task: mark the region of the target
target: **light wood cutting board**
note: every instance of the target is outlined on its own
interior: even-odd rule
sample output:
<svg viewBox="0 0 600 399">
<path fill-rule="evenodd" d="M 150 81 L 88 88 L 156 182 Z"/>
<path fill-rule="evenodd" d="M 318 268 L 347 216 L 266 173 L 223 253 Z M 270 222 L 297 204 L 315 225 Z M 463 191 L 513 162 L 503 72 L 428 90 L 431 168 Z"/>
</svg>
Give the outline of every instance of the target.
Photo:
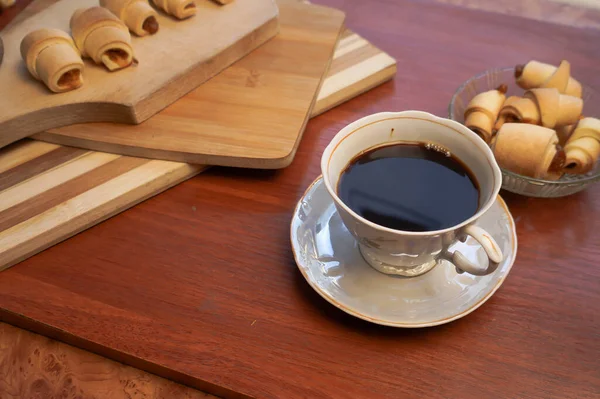
<svg viewBox="0 0 600 399">
<path fill-rule="evenodd" d="M 77 90 L 58 94 L 50 92 L 43 84 L 32 78 L 21 59 L 20 44 L 23 37 L 31 31 L 41 28 L 58 28 L 70 33 L 69 20 L 74 10 L 97 5 L 98 0 L 62 0 L 45 10 L 1 33 L 5 54 L 0 70 L 0 87 L 3 94 L 0 98 L 0 147 L 32 134 L 51 128 L 84 122 L 112 121 L 122 123 L 140 123 L 206 81 L 274 36 L 278 30 L 278 10 L 273 0 L 237 1 L 222 7 L 209 0 L 197 0 L 198 15 L 180 22 L 163 14 L 159 14 L 159 33 L 142 38 L 132 37 L 134 52 L 139 62 L 136 66 L 110 73 L 105 68 L 86 61 L 83 86 Z"/>
<path fill-rule="evenodd" d="M 168 188 L 201 172 L 206 167 L 189 164 L 129 157 L 83 150 L 31 140 L 24 140 L 0 150 L 0 270 L 7 268 L 124 210 Z M 345 31 L 335 53 L 329 73 L 323 84 L 323 88 L 334 87 L 325 96 L 321 90 L 313 115 L 321 113 L 335 101 L 348 100 L 372 87 L 374 80 L 381 83 L 395 76 L 395 62 L 386 54 L 352 32 Z M 362 43 L 348 51 L 348 44 L 353 43 Z M 347 86 L 338 86 L 338 81 L 347 82 Z"/>
<path fill-rule="evenodd" d="M 126 155 L 191 163 L 267 169 L 283 168 L 291 163 L 297 148 L 337 42 L 345 14 L 332 8 L 308 5 L 292 0 L 280 0 L 280 34 L 229 68 L 142 124 L 136 126 L 110 123 L 99 123 L 69 126 L 36 135 L 35 139 L 83 148 Z"/>
</svg>

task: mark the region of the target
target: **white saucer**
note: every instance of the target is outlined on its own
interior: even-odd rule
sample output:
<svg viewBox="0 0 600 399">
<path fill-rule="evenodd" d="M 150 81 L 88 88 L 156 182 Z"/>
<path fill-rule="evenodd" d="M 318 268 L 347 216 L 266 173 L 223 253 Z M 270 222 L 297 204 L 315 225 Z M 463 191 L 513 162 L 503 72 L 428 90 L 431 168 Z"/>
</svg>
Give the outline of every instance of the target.
<svg viewBox="0 0 600 399">
<path fill-rule="evenodd" d="M 477 309 L 500 287 L 513 265 L 517 250 L 517 239 L 513 219 L 504 201 L 499 197 L 487 213 L 481 217 L 478 225 L 487 230 L 496 240 L 505 256 L 495 272 L 487 276 L 479 277 L 465 273 L 458 274 L 454 266 L 447 261 L 443 261 L 431 271 L 421 276 L 409 278 L 386 275 L 375 270 L 364 261 L 354 239 L 343 224 L 320 176 L 307 190 L 296 207 L 291 224 L 291 242 L 297 265 L 309 284 L 324 298 L 335 306 L 352 315 L 377 324 L 407 328 L 424 327 L 444 324 L 462 317 Z M 472 261 L 487 262 L 485 251 L 470 237 L 465 243 L 456 243 L 450 250 L 459 249 Z"/>
</svg>

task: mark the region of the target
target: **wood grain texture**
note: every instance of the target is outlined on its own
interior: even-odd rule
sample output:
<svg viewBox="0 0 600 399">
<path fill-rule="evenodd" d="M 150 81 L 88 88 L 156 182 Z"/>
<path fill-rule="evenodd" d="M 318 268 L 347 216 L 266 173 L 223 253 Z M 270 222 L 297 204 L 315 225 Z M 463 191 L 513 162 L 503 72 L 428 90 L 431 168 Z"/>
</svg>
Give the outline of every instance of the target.
<svg viewBox="0 0 600 399">
<path fill-rule="evenodd" d="M 169 16 L 159 15 L 160 32 L 155 35 L 141 38 L 131 37 L 135 55 L 139 62 L 136 66 L 111 73 L 87 60 L 84 72 L 84 84 L 80 89 L 60 94 L 51 93 L 42 83 L 34 80 L 25 67 L 19 49 L 22 38 L 28 33 L 42 27 L 59 28 L 69 33 L 69 20 L 75 9 L 97 5 L 96 0 L 61 0 L 38 14 L 2 32 L 5 49 L 5 55 L 0 73 L 0 86 L 12 95 L 0 97 L 0 147 L 43 130 L 75 123 L 109 121 L 124 123 L 140 123 L 206 81 L 274 36 L 278 31 L 278 10 L 273 0 L 257 0 L 253 2 L 236 2 L 225 8 L 206 0 L 198 1 L 198 15 L 183 21 L 177 21 Z M 210 42 L 198 41 L 197 37 L 211 37 Z"/>
<path fill-rule="evenodd" d="M 0 322 L 0 355 L 0 382 L 0 397 L 9 399 L 24 398 L 26 393 L 46 389 L 43 393 L 52 392 L 58 396 L 66 386 L 74 386 L 75 397 L 102 399 L 141 398 L 208 398 L 212 396 L 134 368 L 128 367 L 101 357 L 11 326 Z M 4 157 L 0 166 L 1 173 L 62 147 L 43 143 L 29 146 L 19 146 L 20 150 L 12 151 L 11 163 Z M 38 192 L 63 184 L 67 187 L 75 186 L 69 178 L 86 170 L 82 158 L 70 161 L 69 169 L 73 175 L 59 175 L 58 180 L 44 179 L 36 188 Z M 55 1 L 54 0 L 37 0 L 17 17 L 23 19 Z M 17 196 L 6 197 L 0 194 L 1 209 L 6 211 L 7 207 L 22 202 L 31 202 L 30 198 Z M 364 80 L 349 80 L 353 84 L 344 90 L 349 99 L 364 91 Z M 359 63 L 373 56 L 367 45 L 352 51 L 356 54 L 355 62 Z M 367 67 L 372 68 L 369 73 L 364 73 L 365 80 L 369 80 L 371 75 L 379 74 L 384 66 L 373 63 L 363 64 L 363 71 Z M 341 71 L 352 70 L 353 65 L 349 63 L 339 64 L 340 58 L 336 57 L 332 62 L 331 70 Z M 21 193 L 29 191 L 34 184 L 29 180 L 18 189 Z M 324 111 L 321 107 L 322 102 L 318 101 L 313 110 L 313 115 Z M 49 371 L 47 364 L 58 364 L 59 368 L 53 367 Z M 96 153 L 101 159 L 109 154 Z M 350 36 L 350 32 L 345 32 L 344 37 Z M 336 53 L 341 49 L 337 46 Z"/>
<path fill-rule="evenodd" d="M 70 399 L 99 398 L 122 399 L 212 399 L 216 397 L 124 365 L 47 338 L 1 323 L 0 328 L 0 399 L 48 399 L 53 398 Z"/>
<path fill-rule="evenodd" d="M 280 15 L 280 32 L 276 37 L 212 79 L 140 125 L 131 125 L 104 123 L 69 126 L 35 135 L 35 139 L 66 145 L 133 156 L 199 164 L 234 166 L 253 168 L 280 168 L 288 166 L 292 161 L 315 102 L 315 97 L 327 72 L 343 24 L 344 14 L 331 8 L 302 4 L 294 0 L 278 0 Z M 237 2 L 220 8 L 233 7 Z"/>
<path fill-rule="evenodd" d="M 450 97 L 465 79 L 491 66 L 515 64 L 531 58 L 551 62 L 563 57 L 571 61 L 581 81 L 600 87 L 598 33 L 453 7 L 404 1 L 380 1 L 375 5 L 357 0 L 327 0 L 328 5 L 345 7 L 351 27 L 403 62 L 396 79 L 311 120 L 293 165 L 281 171 L 245 171 L 216 167 L 2 273 L 0 284 L 1 318 L 196 387 L 214 390 L 215 386 L 253 397 L 326 397 L 597 398 L 600 391 L 599 367 L 600 269 L 596 268 L 600 249 L 596 225 L 600 214 L 600 185 L 568 198 L 546 200 L 504 195 L 516 219 L 520 248 L 515 266 L 501 289 L 485 305 L 469 316 L 444 326 L 410 331 L 386 328 L 362 322 L 330 306 L 308 287 L 294 264 L 288 237 L 291 211 L 309 183 L 319 174 L 319 156 L 330 139 L 343 125 L 373 112 L 414 108 L 445 116 Z"/>
<path fill-rule="evenodd" d="M 94 152 L 29 140 L 24 140 L 0 150 L 0 203 L 0 270 L 6 268 L 128 208 L 202 171 L 204 166 L 128 157 Z"/>
<path fill-rule="evenodd" d="M 0 271 L 106 218 L 135 204 L 150 195 L 161 192 L 177 182 L 193 176 L 201 171 L 203 167 L 157 160 L 148 165 L 148 160 L 89 151 L 34 141 L 25 141 L 0 150 Z M 343 92 L 345 101 L 363 92 L 373 76 L 380 76 L 382 68 L 388 68 L 388 64 L 363 63 L 383 53 L 367 43 L 349 52 L 342 42 L 336 53 L 352 54 L 352 58 L 336 57 L 331 66 L 335 76 L 346 75 L 360 75 L 362 79 L 349 78 L 346 86 L 335 85 L 335 89 Z M 326 102 L 317 102 L 312 114 L 322 113 Z M 84 215 L 80 203 L 91 196 L 92 202 L 85 205 L 89 208 Z M 363 42 L 358 36 L 348 32 L 344 36 Z M 328 97 L 342 98 L 334 91 L 329 91 Z M 364 65 L 358 72 L 352 65 Z M 326 86 L 331 86 L 328 82 L 331 76 L 325 80 Z"/>
</svg>

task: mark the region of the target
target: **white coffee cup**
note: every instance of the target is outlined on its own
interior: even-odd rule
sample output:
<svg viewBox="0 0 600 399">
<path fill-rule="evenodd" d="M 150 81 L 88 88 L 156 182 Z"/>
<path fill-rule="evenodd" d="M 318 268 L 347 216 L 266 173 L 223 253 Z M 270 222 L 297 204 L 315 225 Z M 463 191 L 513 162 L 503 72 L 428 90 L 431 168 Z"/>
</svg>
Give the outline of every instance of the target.
<svg viewBox="0 0 600 399">
<path fill-rule="evenodd" d="M 500 190 L 502 181 L 501 172 L 490 149 L 484 141 L 469 129 L 455 121 L 437 117 L 429 113 L 416 111 L 378 113 L 368 116 L 354 122 L 342 129 L 325 148 L 321 161 L 321 169 L 325 184 L 345 225 L 358 242 L 363 257 L 375 269 L 383 273 L 406 276 L 416 276 L 425 273 L 437 265 L 442 258 L 453 262 L 459 272 L 466 272 L 476 275 L 485 275 L 493 272 L 503 257 L 501 250 L 491 235 L 474 223 L 492 206 Z M 452 227 L 441 230 L 422 232 L 401 231 L 378 225 L 360 216 L 346 205 L 336 193 L 340 176 L 348 164 L 358 155 L 370 149 L 384 145 L 402 142 L 415 142 L 435 144 L 446 149 L 463 162 L 473 174 L 479 185 L 480 199 L 477 214 Z M 487 265 L 474 264 L 458 251 L 449 252 L 448 248 L 456 242 L 466 240 L 467 236 L 473 237 L 485 250 L 489 261 Z"/>
</svg>

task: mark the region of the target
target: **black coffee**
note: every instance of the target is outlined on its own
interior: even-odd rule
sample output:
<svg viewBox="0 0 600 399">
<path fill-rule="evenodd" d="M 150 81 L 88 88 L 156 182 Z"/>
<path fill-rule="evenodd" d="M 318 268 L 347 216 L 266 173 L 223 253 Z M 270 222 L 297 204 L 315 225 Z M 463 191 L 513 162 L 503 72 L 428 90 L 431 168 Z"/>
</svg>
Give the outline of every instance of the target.
<svg viewBox="0 0 600 399">
<path fill-rule="evenodd" d="M 370 221 L 379 225 L 398 230 L 420 232 L 444 229 L 460 223 L 474 215 L 478 211 L 479 199 L 478 184 L 470 171 L 459 159 L 424 144 L 394 144 L 376 148 L 355 157 L 342 173 L 338 186 L 338 194 L 344 203 L 355 212 Z"/>
</svg>

